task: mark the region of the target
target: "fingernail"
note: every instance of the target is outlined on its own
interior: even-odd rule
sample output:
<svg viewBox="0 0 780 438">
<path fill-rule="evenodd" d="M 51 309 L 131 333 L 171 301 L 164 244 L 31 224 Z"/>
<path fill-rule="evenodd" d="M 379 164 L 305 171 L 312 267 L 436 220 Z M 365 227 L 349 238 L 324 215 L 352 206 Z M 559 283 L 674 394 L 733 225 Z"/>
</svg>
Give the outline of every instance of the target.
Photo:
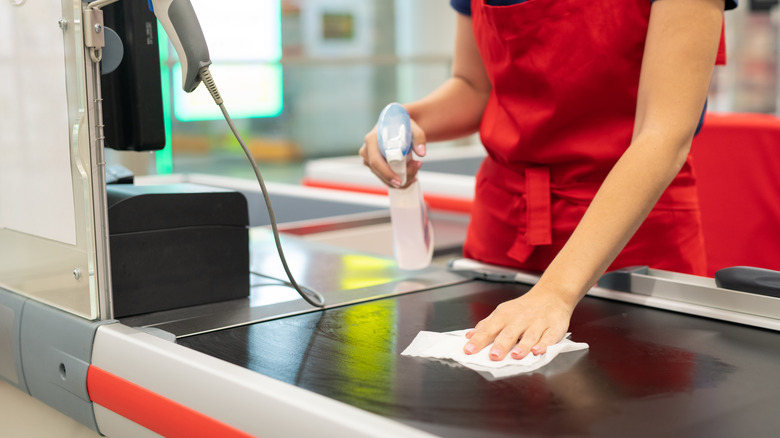
<svg viewBox="0 0 780 438">
<path fill-rule="evenodd" d="M 399 188 L 401 184 L 399 179 L 393 178 L 390 182 L 393 187 L 398 188 Z"/>
<path fill-rule="evenodd" d="M 513 349 L 510 354 L 511 354 L 513 358 L 520 359 L 523 357 L 523 351 L 518 349 Z"/>
<path fill-rule="evenodd" d="M 491 349 L 490 354 L 489 352 L 490 357 L 496 359 L 500 357 L 501 353 L 501 352 L 499 349 L 495 348 L 493 349 Z"/>
<path fill-rule="evenodd" d="M 465 351 L 469 354 L 473 354 L 476 348 L 477 347 L 473 344 L 469 343 L 465 346 Z"/>
<path fill-rule="evenodd" d="M 418 146 L 419 153 L 420 155 L 424 155 L 426 152 L 426 145 L 423 143 Z"/>
<path fill-rule="evenodd" d="M 532 351 L 534 355 L 538 355 L 541 354 L 541 350 L 542 350 L 541 346 L 537 346 L 539 345 L 535 346 L 530 350 Z"/>
<path fill-rule="evenodd" d="M 423 162 L 421 161 L 415 161 L 417 169 L 419 170 L 423 165 Z"/>
</svg>

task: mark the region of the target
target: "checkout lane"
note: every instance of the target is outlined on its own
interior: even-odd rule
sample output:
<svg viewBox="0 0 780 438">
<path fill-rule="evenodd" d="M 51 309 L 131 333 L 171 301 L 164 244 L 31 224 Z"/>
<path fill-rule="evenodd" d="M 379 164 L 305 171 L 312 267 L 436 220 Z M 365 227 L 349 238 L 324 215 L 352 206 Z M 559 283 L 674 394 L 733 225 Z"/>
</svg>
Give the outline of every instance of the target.
<svg viewBox="0 0 780 438">
<path fill-rule="evenodd" d="M 164 394 L 172 398 L 194 393 L 206 413 L 222 402 L 221 408 L 245 414 L 235 424 L 247 424 L 266 433 L 260 436 L 284 435 L 285 429 L 266 430 L 259 413 L 272 412 L 273 404 L 289 394 L 278 381 L 300 389 L 292 400 L 288 425 L 305 418 L 294 403 L 304 399 L 324 411 L 317 424 L 325 427 L 352 422 L 386 428 L 385 437 L 405 430 L 391 427 L 397 422 L 449 436 L 469 432 L 483 436 L 526 431 L 530 434 L 610 434 L 614 431 L 640 435 L 646 430 L 667 435 L 701 432 L 760 435 L 776 427 L 772 406 L 777 405 L 777 389 L 772 380 L 777 362 L 776 333 L 586 297 L 572 322 L 575 339 L 591 342 L 592 350 L 577 356 L 569 367 L 490 383 L 471 371 L 397 355 L 420 328 L 445 330 L 478 320 L 498 302 L 526 290 L 521 286 L 454 280 L 441 283 L 450 274 L 433 268 L 422 283 L 396 273 L 355 286 L 342 283 L 327 291 L 335 306 L 323 311 L 299 308 L 300 300 L 283 294 L 280 286 L 256 286 L 270 291 L 268 300 L 241 299 L 244 309 L 214 304 L 203 306 L 195 316 L 178 313 L 155 314 L 149 322 L 122 318 L 128 326 L 164 327 L 178 334 L 180 346 L 121 324 L 108 323 L 97 328 L 97 367 L 126 360 L 127 380 L 145 372 L 162 384 L 197 370 L 214 369 L 219 378 L 210 382 L 196 378 L 176 380 L 179 386 Z M 309 275 L 344 280 L 345 272 L 332 272 L 320 257 L 297 266 Z M 266 385 L 270 398 L 235 399 L 234 387 Z M 224 350 L 204 358 L 197 340 L 225 337 Z M 156 368 L 156 354 L 132 356 L 133 351 L 151 352 L 154 346 L 171 361 L 172 368 Z M 65 368 L 45 368 L 53 386 L 65 381 Z M 124 422 L 115 436 L 145 436 Z M 358 412 L 373 412 L 389 420 L 370 422 Z M 312 245 L 305 245 L 304 258 L 319 253 Z M 684 420 L 657 422 L 657 418 L 671 419 L 682 410 Z M 271 316 L 250 315 L 257 307 L 269 311 Z M 107 342 L 115 358 L 101 357 Z M 224 315 L 236 316 L 245 313 L 225 326 Z M 106 414 L 96 401 L 95 410 L 103 420 Z M 711 397 L 699 406 L 701 413 L 690 403 Z M 357 408 L 344 410 L 335 399 Z M 236 363 L 243 372 L 220 364 Z M 364 429 L 365 434 L 380 435 L 376 430 Z M 500 404 L 501 396 L 508 397 L 510 403 Z M 82 127 L 99 126 L 92 120 Z M 51 348 L 67 350 L 65 343 Z M 318 399 L 305 394 L 326 395 Z M 82 41 L 79 35 L 68 41 Z M 70 380 L 74 369 L 68 365 Z M 645 427 L 637 433 L 636 424 Z"/>
<path fill-rule="evenodd" d="M 587 296 L 575 311 L 571 326 L 574 341 L 590 343 L 588 351 L 563 354 L 539 372 L 491 382 L 471 370 L 399 354 L 420 330 L 447 331 L 473 325 L 501 302 L 525 292 L 528 286 L 470 280 L 436 265 L 418 274 L 399 271 L 390 259 L 289 235 L 283 237 L 299 281 L 323 292 L 331 307 L 321 311 L 308 306 L 291 291 L 257 278 L 249 298 L 123 318 L 97 329 L 91 367 L 105 371 L 216 422 L 261 436 L 289 436 L 291 430 L 319 430 L 329 433 L 348 432 L 350 436 L 405 436 L 429 433 L 442 436 L 579 435 L 610 436 L 770 435 L 780 424 L 773 408 L 780 403 L 780 343 L 775 332 Z M 99 429 L 110 436 L 152 436 L 143 427 L 153 427 L 145 417 L 121 419 L 122 410 L 112 414 L 90 390 Z M 284 278 L 267 229 L 258 226 L 251 230 L 251 270 Z M 179 415 L 160 417 L 164 430 L 182 433 Z M 152 328 L 177 335 L 177 344 L 154 337 Z M 301 418 L 313 419 L 301 426 Z"/>
<path fill-rule="evenodd" d="M 777 332 L 591 296 L 586 297 L 575 310 L 570 327 L 573 340 L 590 344 L 588 351 L 563 354 L 538 372 L 492 381 L 471 370 L 436 361 L 399 355 L 420 330 L 449 331 L 474 325 L 501 303 L 529 290 L 526 285 L 465 279 L 437 265 L 415 275 L 396 270 L 388 258 L 364 255 L 357 270 L 354 265 L 355 252 L 286 235 L 285 246 L 293 256 L 300 280 L 323 291 L 331 306 L 324 310 L 309 308 L 291 292 L 272 285 L 255 287 L 249 300 L 177 311 L 121 319 L 123 325 L 158 328 L 178 335 L 177 345 L 247 370 L 244 376 L 255 375 L 279 382 L 417 430 L 441 436 L 595 436 L 769 436 L 780 424 L 773 408 L 780 403 L 780 345 Z M 255 228 L 251 234 L 253 267 L 273 276 L 283 276 L 265 230 Z M 350 421 L 349 412 L 333 413 L 333 424 Z"/>
<path fill-rule="evenodd" d="M 432 360 L 399 356 L 420 330 L 447 331 L 474 324 L 500 303 L 527 291 L 527 286 L 476 281 L 182 338 L 179 344 L 279 380 L 440 436 L 557 436 L 561 435 L 632 436 L 770 436 L 780 425 L 774 410 L 780 403 L 780 346 L 775 332 L 586 296 L 575 311 L 570 328 L 574 341 L 590 343 L 590 350 L 560 355 L 547 370 L 491 382 L 473 371 Z"/>
<path fill-rule="evenodd" d="M 364 303 L 339 297 L 337 305 L 322 311 L 278 313 L 271 317 L 201 331 L 196 327 L 204 321 L 192 319 L 182 329 L 179 322 L 158 325 L 179 334 L 178 344 L 277 380 L 426 432 L 444 436 L 513 436 L 519 432 L 531 436 L 587 435 L 610 436 L 770 435 L 780 424 L 773 409 L 780 401 L 780 386 L 773 377 L 780 372 L 780 348 L 777 332 L 589 296 L 575 309 L 570 328 L 574 341 L 590 343 L 590 350 L 562 355 L 540 372 L 494 381 L 487 380 L 473 371 L 430 360 L 399 356 L 420 330 L 449 331 L 476 324 L 498 304 L 525 292 L 528 286 L 468 281 L 449 284 L 427 283 L 402 292 L 382 293 L 385 283 L 374 284 Z M 425 163 L 431 173 L 466 178 L 482 159 L 479 154 Z M 322 266 L 324 251 L 310 243 L 301 243 L 299 254 L 307 267 Z M 307 274 L 312 281 L 326 277 L 324 271 L 314 268 Z M 431 278 L 450 274 L 442 269 L 432 269 Z M 253 248 L 253 257 L 263 258 L 263 248 Z M 311 176 L 308 185 L 318 185 Z"/>
</svg>

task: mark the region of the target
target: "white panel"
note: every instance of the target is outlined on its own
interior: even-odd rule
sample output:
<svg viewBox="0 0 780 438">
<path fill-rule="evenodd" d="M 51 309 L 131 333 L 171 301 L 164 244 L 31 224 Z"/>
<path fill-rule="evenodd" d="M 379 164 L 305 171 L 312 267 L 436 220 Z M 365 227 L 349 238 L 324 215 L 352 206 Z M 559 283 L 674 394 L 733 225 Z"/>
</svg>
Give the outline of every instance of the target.
<svg viewBox="0 0 780 438">
<path fill-rule="evenodd" d="M 0 75 L 5 81 L 0 91 L 0 137 L 0 228 L 7 228 L 73 245 L 76 244 L 75 218 L 70 159 L 70 139 L 66 90 L 65 53 L 62 31 L 58 24 L 62 9 L 61 0 L 36 0 L 15 5 L 8 1 L 0 2 L 0 25 L 3 29 L 0 48 Z"/>
</svg>

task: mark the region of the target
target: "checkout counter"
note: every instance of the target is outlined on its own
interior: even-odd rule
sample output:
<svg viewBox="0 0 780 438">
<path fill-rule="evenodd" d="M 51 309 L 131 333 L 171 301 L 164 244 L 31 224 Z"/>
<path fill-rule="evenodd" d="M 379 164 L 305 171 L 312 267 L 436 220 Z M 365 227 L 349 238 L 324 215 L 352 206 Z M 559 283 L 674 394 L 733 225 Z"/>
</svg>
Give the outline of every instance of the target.
<svg viewBox="0 0 780 438">
<path fill-rule="evenodd" d="M 324 295 L 326 308 L 313 308 L 288 287 L 253 183 L 196 175 L 140 180 L 136 184 L 191 184 L 242 193 L 247 202 L 246 288 L 239 297 L 225 291 L 219 276 L 211 277 L 209 301 L 116 314 L 113 307 L 111 260 L 121 255 L 110 243 L 110 202 L 106 195 L 99 71 L 84 43 L 84 8 L 80 1 L 65 0 L 42 6 L 0 3 L 3 12 L 44 14 L 52 27 L 43 40 L 64 40 L 52 68 L 35 70 L 67 81 L 60 97 L 33 89 L 16 103 L 45 102 L 69 129 L 54 138 L 21 147 L 0 137 L 3 163 L 17 163 L 0 171 L 0 201 L 20 207 L 0 220 L 0 436 L 217 437 L 363 436 L 368 437 L 641 436 L 774 436 L 780 428 L 780 298 L 717 288 L 713 279 L 642 270 L 619 272 L 592 289 L 574 312 L 570 328 L 574 341 L 589 343 L 589 350 L 561 355 L 541 370 L 494 381 L 461 366 L 399 355 L 419 331 L 449 331 L 473 326 L 499 303 L 528 291 L 535 274 L 522 272 L 523 282 L 494 282 L 448 269 L 444 262 L 457 255 L 467 221 L 474 157 L 452 157 L 440 161 L 439 184 L 421 174 L 422 187 L 439 198 L 429 198 L 437 243 L 435 264 L 414 273 L 397 269 L 391 255 L 389 214 L 384 196 L 332 190 L 351 181 L 334 181 L 331 187 L 268 186 L 281 219 L 282 243 L 293 274 L 300 283 Z M 53 178 L 51 185 L 3 179 L 12 169 L 21 178 L 44 174 Z M 40 201 L 56 188 L 60 205 Z M 29 151 L 52 158 L 51 163 L 28 159 Z M 37 167 L 45 164 L 66 170 L 61 176 Z M 12 26 L 12 35 L 29 30 Z"/>
<path fill-rule="evenodd" d="M 9 332 L 20 329 L 18 350 L 22 359 L 35 358 L 40 370 L 24 373 L 28 392 L 91 428 L 112 437 L 179 436 L 450 436 L 734 436 L 771 436 L 780 426 L 775 410 L 780 400 L 780 342 L 780 299 L 716 288 L 712 279 L 660 272 L 622 273 L 629 277 L 594 288 L 575 310 L 570 327 L 574 340 L 590 344 L 589 350 L 561 355 L 539 372 L 494 380 L 453 364 L 399 355 L 419 331 L 450 331 L 473 325 L 501 302 L 526 292 L 530 284 L 485 281 L 448 270 L 442 262 L 451 256 L 450 249 L 429 268 L 414 272 L 398 271 L 391 257 L 309 239 L 304 229 L 360 233 L 361 226 L 373 228 L 387 212 L 381 197 L 361 194 L 340 206 L 320 189 L 277 186 L 274 199 L 293 198 L 300 211 L 292 212 L 281 241 L 298 282 L 321 292 L 328 303 L 325 309 L 312 308 L 279 280 L 285 278 L 267 227 L 258 224 L 250 228 L 251 287 L 249 297 L 92 322 L 3 291 L 3 309 L 24 309 L 24 316 Z M 230 180 L 198 176 L 177 177 L 188 183 L 230 186 Z M 329 209 L 307 208 L 306 193 L 312 202 L 329 200 Z M 249 199 L 258 194 L 234 180 Z M 344 201 L 352 195 L 329 193 Z"/>
</svg>

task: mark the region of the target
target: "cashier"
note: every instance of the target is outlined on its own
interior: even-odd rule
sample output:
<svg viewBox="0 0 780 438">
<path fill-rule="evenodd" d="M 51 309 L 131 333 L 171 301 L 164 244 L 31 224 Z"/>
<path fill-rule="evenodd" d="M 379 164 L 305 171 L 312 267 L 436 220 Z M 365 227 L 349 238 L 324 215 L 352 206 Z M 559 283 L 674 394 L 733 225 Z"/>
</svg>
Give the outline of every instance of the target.
<svg viewBox="0 0 780 438">
<path fill-rule="evenodd" d="M 481 262 L 543 272 L 537 284 L 521 297 L 502 303 L 470 332 L 463 350 L 471 355 L 491 344 L 490 359 L 501 360 L 508 354 L 518 359 L 530 354 L 541 354 L 564 337 L 575 305 L 606 270 L 636 265 L 704 276 L 706 265 L 695 181 L 690 154 L 691 141 L 701 121 L 714 64 L 723 62 L 723 10 L 736 7 L 735 0 L 450 0 L 458 14 L 452 77 L 425 98 L 405 105 L 413 120 L 414 152 L 425 156 L 425 142 L 448 140 L 478 131 L 488 154 L 476 177 L 475 196 L 463 255 Z M 378 152 L 375 130 L 367 134 L 360 152 L 365 164 L 388 186 L 399 187 L 399 180 Z M 408 171 L 412 181 L 421 164 L 411 160 Z"/>
</svg>

